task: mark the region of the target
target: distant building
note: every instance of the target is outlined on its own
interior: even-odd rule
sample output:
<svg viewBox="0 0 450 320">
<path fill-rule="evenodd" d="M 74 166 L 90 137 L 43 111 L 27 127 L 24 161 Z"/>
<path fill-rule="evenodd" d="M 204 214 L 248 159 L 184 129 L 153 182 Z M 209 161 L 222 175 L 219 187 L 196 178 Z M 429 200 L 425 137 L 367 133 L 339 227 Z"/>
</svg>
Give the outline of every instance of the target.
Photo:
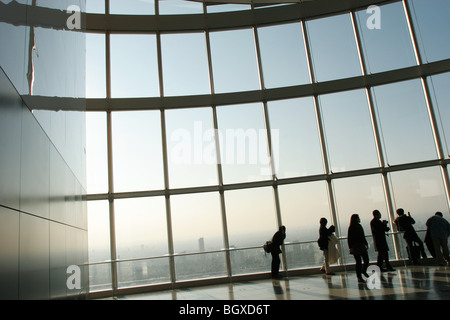
<svg viewBox="0 0 450 320">
<path fill-rule="evenodd" d="M 204 252 L 205 250 L 204 239 L 205 238 L 201 237 L 198 242 L 199 242 L 199 252 Z"/>
</svg>

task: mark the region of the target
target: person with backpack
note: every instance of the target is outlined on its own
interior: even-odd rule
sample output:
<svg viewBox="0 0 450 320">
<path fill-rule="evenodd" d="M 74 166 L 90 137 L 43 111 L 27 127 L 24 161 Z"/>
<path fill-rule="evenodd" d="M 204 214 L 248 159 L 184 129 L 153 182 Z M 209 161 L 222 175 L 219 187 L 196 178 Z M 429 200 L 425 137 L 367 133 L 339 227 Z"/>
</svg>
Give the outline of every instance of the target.
<svg viewBox="0 0 450 320">
<path fill-rule="evenodd" d="M 404 232 L 404 238 L 407 244 L 407 248 L 410 256 L 410 260 L 412 260 L 413 264 L 418 265 L 418 258 L 420 258 L 420 252 L 425 260 L 427 257 L 425 252 L 423 243 L 417 234 L 413 226 L 415 224 L 415 220 L 412 218 L 410 213 L 408 211 L 408 215 L 404 214 L 404 208 L 400 208 L 396 210 L 398 217 L 394 221 L 395 224 L 398 230 Z M 421 251 L 416 253 L 415 248 L 418 247 L 418 251 Z M 418 244 L 418 246 L 414 246 L 414 242 Z"/>
<path fill-rule="evenodd" d="M 328 220 L 324 217 L 320 219 L 319 224 L 320 222 L 319 235 L 318 243 L 320 250 L 323 250 L 324 262 L 321 269 L 320 270 L 328 275 L 330 275 L 335 274 L 329 270 L 329 263 L 330 265 L 329 256 L 329 237 L 335 232 L 335 228 L 333 225 L 328 228 L 326 227 Z"/>
<path fill-rule="evenodd" d="M 271 270 L 271 274 L 272 278 L 280 278 L 279 270 L 281 261 L 279 255 L 279 254 L 283 252 L 281 250 L 281 246 L 284 242 L 285 237 L 286 239 L 286 227 L 284 226 L 280 226 L 278 231 L 273 235 L 272 240 L 272 244 L 271 253 L 272 257 Z"/>
</svg>

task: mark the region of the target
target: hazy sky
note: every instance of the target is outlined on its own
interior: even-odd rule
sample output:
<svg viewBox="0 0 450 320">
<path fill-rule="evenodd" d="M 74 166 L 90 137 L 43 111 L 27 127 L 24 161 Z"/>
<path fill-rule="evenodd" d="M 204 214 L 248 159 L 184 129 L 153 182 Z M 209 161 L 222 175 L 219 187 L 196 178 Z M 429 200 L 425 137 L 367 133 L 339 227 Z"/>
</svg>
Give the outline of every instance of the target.
<svg viewBox="0 0 450 320">
<path fill-rule="evenodd" d="M 373 88 L 378 123 L 387 160 L 391 165 L 437 158 L 423 90 L 419 79 L 400 83 Z M 164 189 L 160 111 L 113 112 L 113 155 L 115 192 Z M 334 172 L 379 166 L 366 90 L 361 89 L 319 96 L 330 167 Z M 173 188 L 217 184 L 216 152 L 213 137 L 212 108 L 166 111 L 167 140 L 169 161 L 169 186 Z M 281 178 L 320 174 L 324 172 L 314 101 L 311 97 L 267 102 L 273 144 L 277 151 L 274 157 L 277 176 Z M 244 182 L 271 178 L 267 163 L 267 143 L 262 103 L 217 107 L 223 177 L 225 183 Z M 111 35 L 112 97 L 158 97 L 160 92 L 156 54 L 156 36 L 146 35 Z M 362 71 L 349 13 L 307 22 L 316 82 L 362 75 Z M 415 65 L 416 61 L 401 1 L 380 7 L 381 29 L 367 29 L 366 22 L 370 15 L 364 9 L 356 14 L 368 72 L 373 73 Z M 164 91 L 166 96 L 206 94 L 211 93 L 204 32 L 161 35 Z M 265 88 L 272 88 L 310 83 L 301 23 L 289 23 L 283 25 L 258 28 Z M 210 33 L 215 93 L 261 89 L 253 30 L 246 29 Z M 199 237 L 218 238 L 205 244 L 210 249 L 222 248 L 222 222 L 218 192 L 171 197 L 174 250 L 197 251 Z M 264 231 L 270 236 L 276 229 L 275 207 L 272 188 L 260 188 L 224 192 L 230 245 L 260 245 L 265 241 L 246 243 L 244 237 Z M 395 207 L 401 206 L 416 215 L 419 228 L 437 209 L 449 214 L 439 167 L 389 174 Z M 279 191 L 282 222 L 288 226 L 288 241 L 304 240 L 301 229 L 318 230 L 318 221 L 323 216 L 330 218 L 327 187 L 324 181 L 304 184 L 280 186 Z M 122 245 L 150 245 L 157 237 L 167 239 L 164 198 L 116 200 L 118 248 Z M 340 233 L 345 236 L 351 213 L 359 213 L 368 235 L 372 209 L 379 209 L 387 219 L 387 207 L 381 175 L 333 180 Z M 450 38 L 449 29 L 450 3 L 445 0 L 414 0 L 414 23 L 420 22 L 421 51 L 428 62 L 450 58 Z M 106 138 L 105 114 L 87 114 L 88 193 L 107 193 Z M 105 62 L 104 35 L 87 35 L 87 93 L 88 97 L 105 97 Z M 448 134 L 449 113 L 448 94 L 449 75 L 445 74 L 431 77 L 439 113 L 440 131 Z M 151 1 L 126 1 L 126 7 L 116 0 L 111 2 L 111 12 L 153 14 Z M 96 226 L 90 236 L 92 242 L 101 242 L 108 237 L 106 228 Z M 244 164 L 238 163 L 239 141 L 245 141 Z M 177 7 L 168 2 L 159 6 L 163 13 L 176 12 Z M 93 1 L 88 1 L 88 12 L 102 11 Z M 189 3 L 189 13 L 196 12 L 198 4 Z M 226 162 L 227 155 L 236 162 Z M 95 219 L 90 217 L 90 228 Z"/>
</svg>

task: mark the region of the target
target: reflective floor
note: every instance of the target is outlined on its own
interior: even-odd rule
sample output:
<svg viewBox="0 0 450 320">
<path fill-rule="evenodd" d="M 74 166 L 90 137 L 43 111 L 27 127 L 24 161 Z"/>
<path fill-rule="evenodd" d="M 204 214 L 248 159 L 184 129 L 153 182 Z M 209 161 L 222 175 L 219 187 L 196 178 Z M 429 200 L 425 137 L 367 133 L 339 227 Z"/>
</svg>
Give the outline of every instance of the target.
<svg viewBox="0 0 450 320">
<path fill-rule="evenodd" d="M 381 273 L 380 277 L 373 276 L 365 283 L 358 283 L 356 276 L 354 271 L 338 272 L 334 275 L 328 276 L 321 274 L 305 275 L 286 278 L 279 280 L 268 279 L 255 281 L 237 282 L 228 284 L 179 289 L 114 297 L 118 300 L 342 300 L 417 300 L 450 300 L 450 267 L 424 266 L 402 266 L 396 267 L 396 271 Z"/>
</svg>

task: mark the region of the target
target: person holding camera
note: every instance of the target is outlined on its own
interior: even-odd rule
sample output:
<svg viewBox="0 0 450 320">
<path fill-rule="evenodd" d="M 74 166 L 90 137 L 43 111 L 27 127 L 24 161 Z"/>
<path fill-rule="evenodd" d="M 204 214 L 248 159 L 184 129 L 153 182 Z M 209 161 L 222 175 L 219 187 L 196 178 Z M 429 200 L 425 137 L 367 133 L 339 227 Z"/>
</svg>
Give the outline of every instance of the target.
<svg viewBox="0 0 450 320">
<path fill-rule="evenodd" d="M 386 232 L 390 230 L 388 226 L 388 221 L 384 220 L 381 220 L 381 214 L 379 210 L 373 210 L 373 218 L 370 223 L 371 230 L 373 238 L 375 249 L 378 253 L 377 261 L 377 265 L 382 272 L 389 271 L 396 271 L 390 264 L 389 259 L 389 248 L 386 239 Z M 383 263 L 387 264 L 386 265 L 386 269 L 383 269 Z"/>
</svg>

